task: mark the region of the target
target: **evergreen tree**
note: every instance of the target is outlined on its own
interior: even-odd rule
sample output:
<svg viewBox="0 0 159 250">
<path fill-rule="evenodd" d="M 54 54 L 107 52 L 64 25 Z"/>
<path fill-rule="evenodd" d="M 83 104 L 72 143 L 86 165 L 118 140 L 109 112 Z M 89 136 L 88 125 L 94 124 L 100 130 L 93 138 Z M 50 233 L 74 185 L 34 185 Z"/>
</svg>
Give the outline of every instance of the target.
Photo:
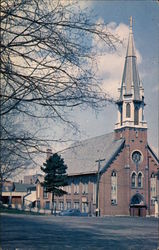
<svg viewBox="0 0 159 250">
<path fill-rule="evenodd" d="M 47 162 L 42 165 L 45 167 L 41 167 L 41 169 L 45 174 L 44 180 L 43 184 L 42 184 L 46 191 L 47 192 L 51 192 L 52 194 L 52 206 L 54 203 L 54 196 L 62 196 L 65 194 L 67 194 L 67 192 L 62 189 L 62 187 L 67 186 L 67 175 L 66 171 L 67 169 L 67 165 L 64 164 L 64 160 L 56 153 L 55 153 L 47 160 L 45 161 Z M 53 207 L 52 212 L 54 208 L 55 207 Z"/>
</svg>

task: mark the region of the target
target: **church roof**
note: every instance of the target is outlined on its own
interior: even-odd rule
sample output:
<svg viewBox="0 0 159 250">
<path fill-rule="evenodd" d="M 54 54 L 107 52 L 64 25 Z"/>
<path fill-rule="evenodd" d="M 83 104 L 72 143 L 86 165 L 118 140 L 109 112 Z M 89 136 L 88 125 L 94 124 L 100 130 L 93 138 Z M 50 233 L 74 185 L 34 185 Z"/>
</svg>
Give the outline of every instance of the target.
<svg viewBox="0 0 159 250">
<path fill-rule="evenodd" d="M 124 139 L 116 140 L 114 140 L 114 133 L 110 133 L 108 134 L 102 135 L 73 144 L 71 147 L 65 150 L 61 153 L 61 155 L 68 167 L 67 171 L 69 176 L 73 175 L 77 175 L 90 174 L 97 173 L 98 169 L 98 164 L 96 161 L 100 159 L 105 159 L 101 164 L 101 170 L 107 166 L 119 151 L 124 142 Z"/>
<path fill-rule="evenodd" d="M 137 65 L 137 60 L 135 52 L 134 40 L 133 36 L 132 25 L 132 16 L 130 19 L 130 26 L 128 43 L 126 56 L 125 58 L 125 62 L 122 80 L 120 96 L 120 101 L 122 101 L 123 97 L 123 93 L 124 93 L 123 89 L 125 88 L 125 95 L 129 95 L 134 94 L 134 100 L 140 100 L 139 89 L 141 84 L 140 81 Z M 134 90 L 134 93 L 132 93 L 132 89 Z M 135 88 L 132 88 L 133 86 Z"/>
<path fill-rule="evenodd" d="M 158 157 L 152 149 L 150 145 L 148 144 L 147 146 L 148 150 L 152 155 L 154 159 L 155 159 L 158 164 L 159 164 L 159 158 Z"/>
</svg>

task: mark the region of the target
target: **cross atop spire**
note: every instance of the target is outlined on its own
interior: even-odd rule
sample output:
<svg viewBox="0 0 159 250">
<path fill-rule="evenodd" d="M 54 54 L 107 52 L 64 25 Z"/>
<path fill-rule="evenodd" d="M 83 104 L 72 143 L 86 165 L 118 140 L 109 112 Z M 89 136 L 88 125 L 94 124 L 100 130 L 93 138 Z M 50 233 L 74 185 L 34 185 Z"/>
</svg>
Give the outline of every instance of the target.
<svg viewBox="0 0 159 250">
<path fill-rule="evenodd" d="M 132 26 L 133 22 L 132 15 L 130 18 L 130 28 L 132 31 Z"/>
<path fill-rule="evenodd" d="M 127 52 L 126 56 L 135 56 L 135 50 L 134 41 L 132 28 L 133 20 L 131 15 L 130 20 L 129 36 L 128 43 Z"/>
</svg>

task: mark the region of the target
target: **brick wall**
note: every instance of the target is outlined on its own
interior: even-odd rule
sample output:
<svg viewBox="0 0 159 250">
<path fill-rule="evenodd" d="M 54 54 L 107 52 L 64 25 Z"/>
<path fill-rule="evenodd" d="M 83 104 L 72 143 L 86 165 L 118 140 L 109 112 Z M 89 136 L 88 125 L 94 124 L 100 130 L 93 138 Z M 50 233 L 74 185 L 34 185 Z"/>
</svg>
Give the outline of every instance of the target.
<svg viewBox="0 0 159 250">
<path fill-rule="evenodd" d="M 95 212 L 95 205 L 93 202 L 93 188 L 95 177 L 94 175 L 89 175 L 87 176 L 88 180 L 88 193 L 82 193 L 82 189 L 83 181 L 82 182 L 83 177 L 81 176 L 71 177 L 71 193 L 69 194 L 67 194 L 61 197 L 57 197 L 55 196 L 54 200 L 56 203 L 56 209 L 59 210 L 59 206 L 60 202 L 63 202 L 64 204 L 64 209 L 67 209 L 66 204 L 68 203 L 66 202 L 71 202 L 71 208 L 74 208 L 74 204 L 75 202 L 79 202 L 79 208 L 81 212 L 82 210 L 82 202 L 86 202 L 88 205 L 88 210 L 87 212 L 92 214 L 93 213 Z M 48 193 L 48 198 L 44 198 L 43 195 L 43 188 L 39 182 L 36 187 L 37 199 L 38 201 L 39 199 L 41 208 L 45 208 L 45 203 L 49 201 L 51 202 L 52 197 L 51 193 Z M 79 183 L 79 193 L 74 193 L 74 186 L 77 179 Z"/>
</svg>

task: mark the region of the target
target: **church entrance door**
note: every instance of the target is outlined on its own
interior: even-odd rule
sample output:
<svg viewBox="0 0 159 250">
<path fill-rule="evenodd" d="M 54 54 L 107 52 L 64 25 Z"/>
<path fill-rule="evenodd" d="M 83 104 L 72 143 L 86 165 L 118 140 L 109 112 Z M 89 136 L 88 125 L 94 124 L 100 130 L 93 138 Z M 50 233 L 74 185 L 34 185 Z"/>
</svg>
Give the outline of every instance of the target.
<svg viewBox="0 0 159 250">
<path fill-rule="evenodd" d="M 146 210 L 147 208 L 143 201 L 143 199 L 142 195 L 138 194 L 136 194 L 132 197 L 130 207 L 130 216 L 134 216 L 145 217 L 146 215 Z"/>
<path fill-rule="evenodd" d="M 146 206 L 138 206 L 132 205 L 134 206 L 130 206 L 130 216 L 134 216 L 145 217 L 146 215 Z"/>
</svg>

